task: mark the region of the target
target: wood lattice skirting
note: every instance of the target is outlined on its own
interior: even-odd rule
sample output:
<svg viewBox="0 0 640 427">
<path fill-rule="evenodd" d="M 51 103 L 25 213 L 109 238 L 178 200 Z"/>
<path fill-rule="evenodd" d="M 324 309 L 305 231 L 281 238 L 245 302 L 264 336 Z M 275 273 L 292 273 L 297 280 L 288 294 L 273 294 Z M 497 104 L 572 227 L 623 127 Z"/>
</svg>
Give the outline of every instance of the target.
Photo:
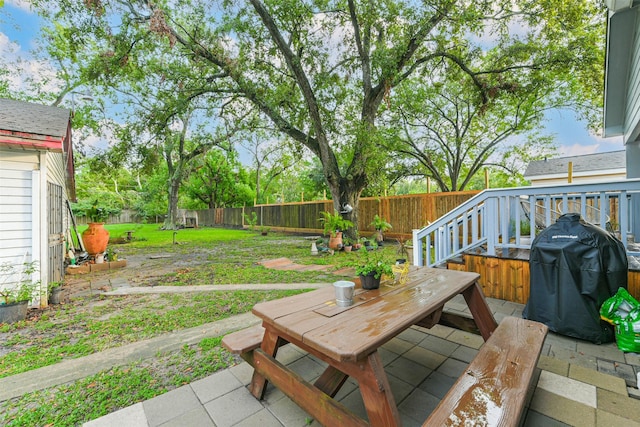
<svg viewBox="0 0 640 427">
<path fill-rule="evenodd" d="M 530 272 L 528 260 L 503 258 L 469 254 L 464 254 L 462 263 L 448 262 L 447 269 L 477 272 L 481 275 L 479 282 L 486 297 L 495 298 L 522 304 L 526 304 L 530 291 Z M 640 301 L 640 271 L 629 271 L 628 278 L 628 292 Z"/>
</svg>

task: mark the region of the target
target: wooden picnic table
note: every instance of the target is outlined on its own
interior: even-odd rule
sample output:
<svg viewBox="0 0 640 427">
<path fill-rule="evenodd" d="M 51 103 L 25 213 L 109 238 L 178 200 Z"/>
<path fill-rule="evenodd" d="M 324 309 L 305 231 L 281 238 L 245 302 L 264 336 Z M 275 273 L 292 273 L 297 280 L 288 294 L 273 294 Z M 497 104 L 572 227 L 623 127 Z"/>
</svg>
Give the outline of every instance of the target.
<svg viewBox="0 0 640 427">
<path fill-rule="evenodd" d="M 497 324 L 477 283 L 479 275 L 475 273 L 418 267 L 411 269 L 404 284 L 382 283 L 380 289 L 367 291 L 356 288 L 353 306 L 337 307 L 333 287 L 326 288 L 277 300 L 257 304 L 252 311 L 263 320 L 264 334 L 260 348 L 253 351 L 251 363 L 255 368 L 250 390 L 259 399 L 263 398 L 267 382 L 271 382 L 323 425 L 359 426 L 368 424 L 333 398 L 350 375 L 358 382 L 370 426 L 401 426 L 400 417 L 378 349 L 384 344 L 414 324 L 430 327 L 438 323 L 445 303 L 457 295 L 462 294 L 485 342 L 496 328 Z M 288 341 L 327 363 L 327 368 L 313 385 L 275 359 L 278 348 Z"/>
</svg>

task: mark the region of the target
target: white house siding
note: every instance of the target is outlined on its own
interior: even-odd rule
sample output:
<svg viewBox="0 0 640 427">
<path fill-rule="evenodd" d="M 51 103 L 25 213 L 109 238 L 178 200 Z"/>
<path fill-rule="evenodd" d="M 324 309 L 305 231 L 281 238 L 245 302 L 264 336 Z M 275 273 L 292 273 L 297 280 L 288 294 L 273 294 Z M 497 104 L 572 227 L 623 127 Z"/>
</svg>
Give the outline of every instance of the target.
<svg viewBox="0 0 640 427">
<path fill-rule="evenodd" d="M 640 130 L 640 126 L 637 125 L 640 123 L 640 38 L 637 34 L 633 43 L 633 49 L 628 86 L 628 90 L 627 103 L 625 113 L 625 143 L 628 141 L 634 141 L 638 138 Z M 636 23 L 640 19 L 638 15 L 640 14 L 639 10 L 633 10 L 636 16 Z"/>
<path fill-rule="evenodd" d="M 33 190 L 33 182 L 34 170 L 38 168 L 39 157 L 37 152 L 0 149 L 0 263 L 20 264 L 34 260 L 34 253 L 32 229 Z M 5 286 L 11 284 L 12 279 L 6 278 Z"/>
<path fill-rule="evenodd" d="M 603 182 L 610 182 L 624 180 L 626 177 L 626 171 L 599 171 L 599 174 L 595 175 L 587 174 L 573 174 L 572 181 L 575 184 L 581 184 Z M 544 177 L 530 177 L 531 186 L 543 186 L 561 184 L 568 184 L 568 174 L 551 174 Z"/>
<path fill-rule="evenodd" d="M 62 153 L 52 152 L 47 152 L 47 181 L 52 182 L 65 188 L 64 191 L 65 197 L 66 199 L 65 175 L 64 166 L 64 158 Z"/>
<path fill-rule="evenodd" d="M 68 196 L 66 182 L 64 154 L 60 153 L 49 152 L 47 155 L 47 181 L 58 185 L 62 187 L 63 195 L 63 200 L 68 200 Z M 70 220 L 69 213 L 65 206 L 63 206 L 63 230 L 65 230 L 65 236 L 67 235 L 70 228 Z"/>
</svg>

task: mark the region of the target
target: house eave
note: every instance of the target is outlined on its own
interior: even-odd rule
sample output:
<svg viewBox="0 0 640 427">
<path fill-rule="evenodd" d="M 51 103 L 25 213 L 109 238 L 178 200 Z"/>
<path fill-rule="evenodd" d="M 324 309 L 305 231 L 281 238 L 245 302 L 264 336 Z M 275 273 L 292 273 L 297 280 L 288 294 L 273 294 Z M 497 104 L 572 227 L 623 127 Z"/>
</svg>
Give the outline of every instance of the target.
<svg viewBox="0 0 640 427">
<path fill-rule="evenodd" d="M 625 118 L 627 102 L 627 90 L 632 57 L 633 40 L 628 34 L 635 34 L 637 12 L 636 8 L 626 7 L 611 13 L 608 20 L 607 33 L 604 102 L 604 137 L 624 135 L 625 131 Z"/>
<path fill-rule="evenodd" d="M 44 135 L 0 129 L 0 144 L 9 147 L 27 148 L 41 150 L 47 150 L 61 152 L 63 148 L 64 137 Z"/>
<path fill-rule="evenodd" d="M 613 175 L 620 175 L 624 176 L 626 173 L 626 168 L 615 168 L 617 169 L 599 170 L 597 172 L 591 171 L 577 172 L 573 172 L 572 176 L 575 178 L 583 178 L 587 177 L 595 179 L 609 177 Z M 547 180 L 552 179 L 556 179 L 567 178 L 568 172 L 562 173 L 548 174 L 538 175 L 525 175 L 524 178 L 530 181 Z"/>
</svg>

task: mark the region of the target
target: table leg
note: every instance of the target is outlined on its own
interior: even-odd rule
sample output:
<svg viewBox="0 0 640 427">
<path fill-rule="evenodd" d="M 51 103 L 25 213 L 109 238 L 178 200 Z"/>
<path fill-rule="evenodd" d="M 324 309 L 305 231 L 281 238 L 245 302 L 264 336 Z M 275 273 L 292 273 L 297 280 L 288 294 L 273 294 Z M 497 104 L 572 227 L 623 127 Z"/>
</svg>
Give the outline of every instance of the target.
<svg viewBox="0 0 640 427">
<path fill-rule="evenodd" d="M 490 309 L 479 285 L 476 281 L 475 283 L 467 288 L 463 293 L 463 295 L 482 337 L 486 341 L 497 327 L 497 323 Z"/>
<path fill-rule="evenodd" d="M 434 326 L 439 323 L 443 312 L 443 306 L 438 309 L 426 317 L 415 323 L 417 325 L 426 328 L 430 329 Z"/>
<path fill-rule="evenodd" d="M 358 381 L 360 390 L 369 420 L 370 426 L 379 426 L 383 427 L 400 426 L 401 422 L 400 418 L 387 376 L 384 370 L 382 361 L 377 351 L 368 356 L 366 360 L 359 362 L 360 366 L 361 372 L 356 379 Z"/>
<path fill-rule="evenodd" d="M 262 342 L 261 348 L 264 352 L 272 357 L 276 356 L 279 347 L 286 342 L 268 329 L 266 327 Z M 261 401 L 264 397 L 268 380 L 255 369 L 254 371 L 249 389 L 252 395 Z"/>
<path fill-rule="evenodd" d="M 255 349 L 254 354 L 256 371 L 260 371 L 270 382 L 298 405 L 302 409 L 308 413 L 323 426 L 358 427 L 364 427 L 368 425 L 365 421 L 350 411 L 341 403 L 335 400 L 305 380 L 299 375 L 266 354 L 260 349 Z M 398 424 L 375 424 L 380 426 L 387 425 L 393 426 Z"/>
<path fill-rule="evenodd" d="M 348 376 L 337 369 L 330 365 L 325 369 L 325 370 L 321 376 L 320 376 L 313 385 L 331 397 L 335 397 L 335 396 L 342 386 L 346 380 L 347 380 Z"/>
</svg>

